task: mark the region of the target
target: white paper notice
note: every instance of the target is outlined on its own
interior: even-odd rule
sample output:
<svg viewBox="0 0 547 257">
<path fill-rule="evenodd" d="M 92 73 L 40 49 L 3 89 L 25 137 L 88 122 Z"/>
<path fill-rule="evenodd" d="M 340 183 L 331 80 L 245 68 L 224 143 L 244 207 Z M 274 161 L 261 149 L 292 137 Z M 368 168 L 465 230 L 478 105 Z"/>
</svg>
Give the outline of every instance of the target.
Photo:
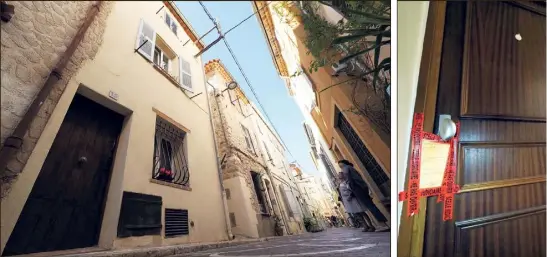
<svg viewBox="0 0 547 257">
<path fill-rule="evenodd" d="M 420 167 L 420 188 L 423 189 L 425 188 L 440 187 L 442 184 L 444 173 L 449 155 L 450 143 L 438 142 L 424 139 L 422 142 L 422 149 Z"/>
</svg>

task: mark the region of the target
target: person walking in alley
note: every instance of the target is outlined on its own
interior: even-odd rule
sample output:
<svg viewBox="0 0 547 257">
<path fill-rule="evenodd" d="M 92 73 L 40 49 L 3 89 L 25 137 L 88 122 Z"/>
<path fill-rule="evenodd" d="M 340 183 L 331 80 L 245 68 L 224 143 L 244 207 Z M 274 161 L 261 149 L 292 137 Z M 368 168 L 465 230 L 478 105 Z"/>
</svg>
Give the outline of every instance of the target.
<svg viewBox="0 0 547 257">
<path fill-rule="evenodd" d="M 371 220 L 364 212 L 368 210 L 379 222 L 385 223 L 387 221 L 380 211 L 375 205 L 370 195 L 368 186 L 354 167 L 352 163 L 346 160 L 341 160 L 337 162 L 342 170 L 339 174 L 340 181 L 339 192 L 342 201 L 347 212 L 352 214 L 354 216 L 358 216 L 364 220 L 364 232 L 376 231 Z"/>
<path fill-rule="evenodd" d="M 369 217 L 365 214 L 366 208 L 364 202 L 360 200 L 352 190 L 350 183 L 347 173 L 343 172 L 339 172 L 339 179 L 340 181 L 338 189 L 341 200 L 347 213 L 354 217 L 364 221 L 364 227 L 363 232 L 370 232 L 375 231 L 374 227 Z"/>
</svg>

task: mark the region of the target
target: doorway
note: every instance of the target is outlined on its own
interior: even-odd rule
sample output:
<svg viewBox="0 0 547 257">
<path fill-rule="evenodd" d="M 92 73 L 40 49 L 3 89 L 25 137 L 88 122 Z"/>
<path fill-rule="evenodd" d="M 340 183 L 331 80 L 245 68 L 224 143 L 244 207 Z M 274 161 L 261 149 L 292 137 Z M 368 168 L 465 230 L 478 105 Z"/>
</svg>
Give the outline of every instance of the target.
<svg viewBox="0 0 547 257">
<path fill-rule="evenodd" d="M 425 112 L 424 129 L 429 132 L 436 131 L 438 115 L 450 115 L 454 122 L 460 122 L 456 183 L 462 188 L 455 196 L 453 207 L 453 219 L 443 221 L 443 204 L 437 203 L 437 197 L 430 197 L 420 202 L 420 212 L 412 217 L 402 217 L 400 235 L 399 256 L 431 256 L 464 257 L 545 256 L 546 228 L 545 218 L 546 208 L 545 188 L 546 120 L 546 77 L 545 6 L 532 2 L 490 2 L 470 1 L 466 2 L 446 2 L 446 7 L 433 9 L 437 13 L 443 13 L 444 26 L 434 27 L 428 27 L 432 29 L 428 43 L 423 44 L 435 50 L 442 41 L 442 54 L 421 55 L 433 59 L 440 58 L 439 65 L 432 61 L 428 73 L 438 69 L 438 81 L 434 75 L 424 73 L 422 94 L 419 86 L 415 112 Z M 437 19 L 430 19 L 438 25 Z"/>
<path fill-rule="evenodd" d="M 124 117 L 108 109 L 81 95 L 76 94 L 71 104 L 59 130 L 6 246 L 3 254 L 6 256 L 90 247 L 97 245 L 100 232 L 106 193 L 111 175 L 111 170 L 118 138 L 122 128 Z"/>
</svg>

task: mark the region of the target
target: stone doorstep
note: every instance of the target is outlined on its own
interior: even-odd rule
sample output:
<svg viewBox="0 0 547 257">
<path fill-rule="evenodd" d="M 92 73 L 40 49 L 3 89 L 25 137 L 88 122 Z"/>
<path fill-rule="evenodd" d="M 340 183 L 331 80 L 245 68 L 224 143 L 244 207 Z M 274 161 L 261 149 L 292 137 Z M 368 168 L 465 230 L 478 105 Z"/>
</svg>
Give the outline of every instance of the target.
<svg viewBox="0 0 547 257">
<path fill-rule="evenodd" d="M 285 236 L 260 238 L 256 239 L 249 239 L 226 241 L 211 243 L 200 243 L 190 244 L 174 245 L 155 247 L 144 247 L 128 249 L 111 250 L 97 249 L 95 252 L 79 253 L 51 255 L 48 256 L 63 257 L 166 257 L 174 255 L 191 253 L 196 252 L 241 245 L 251 243 L 269 241 L 294 236 L 292 235 Z"/>
</svg>

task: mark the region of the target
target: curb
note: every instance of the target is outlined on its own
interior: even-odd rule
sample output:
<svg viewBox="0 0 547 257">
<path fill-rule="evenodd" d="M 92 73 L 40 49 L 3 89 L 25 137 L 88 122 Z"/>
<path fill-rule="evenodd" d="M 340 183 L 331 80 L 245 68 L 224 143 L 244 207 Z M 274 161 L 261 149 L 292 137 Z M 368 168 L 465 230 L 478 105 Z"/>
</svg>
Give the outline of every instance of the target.
<svg viewBox="0 0 547 257">
<path fill-rule="evenodd" d="M 290 235 L 286 236 L 269 237 L 256 239 L 249 239 L 237 241 L 225 241 L 213 243 L 175 245 L 154 247 L 144 248 L 146 247 L 139 248 L 116 250 L 105 250 L 96 252 L 56 255 L 58 257 L 166 257 L 176 255 L 185 254 L 227 247 L 236 246 L 252 243 L 270 241 L 295 236 L 297 235 Z"/>
</svg>

